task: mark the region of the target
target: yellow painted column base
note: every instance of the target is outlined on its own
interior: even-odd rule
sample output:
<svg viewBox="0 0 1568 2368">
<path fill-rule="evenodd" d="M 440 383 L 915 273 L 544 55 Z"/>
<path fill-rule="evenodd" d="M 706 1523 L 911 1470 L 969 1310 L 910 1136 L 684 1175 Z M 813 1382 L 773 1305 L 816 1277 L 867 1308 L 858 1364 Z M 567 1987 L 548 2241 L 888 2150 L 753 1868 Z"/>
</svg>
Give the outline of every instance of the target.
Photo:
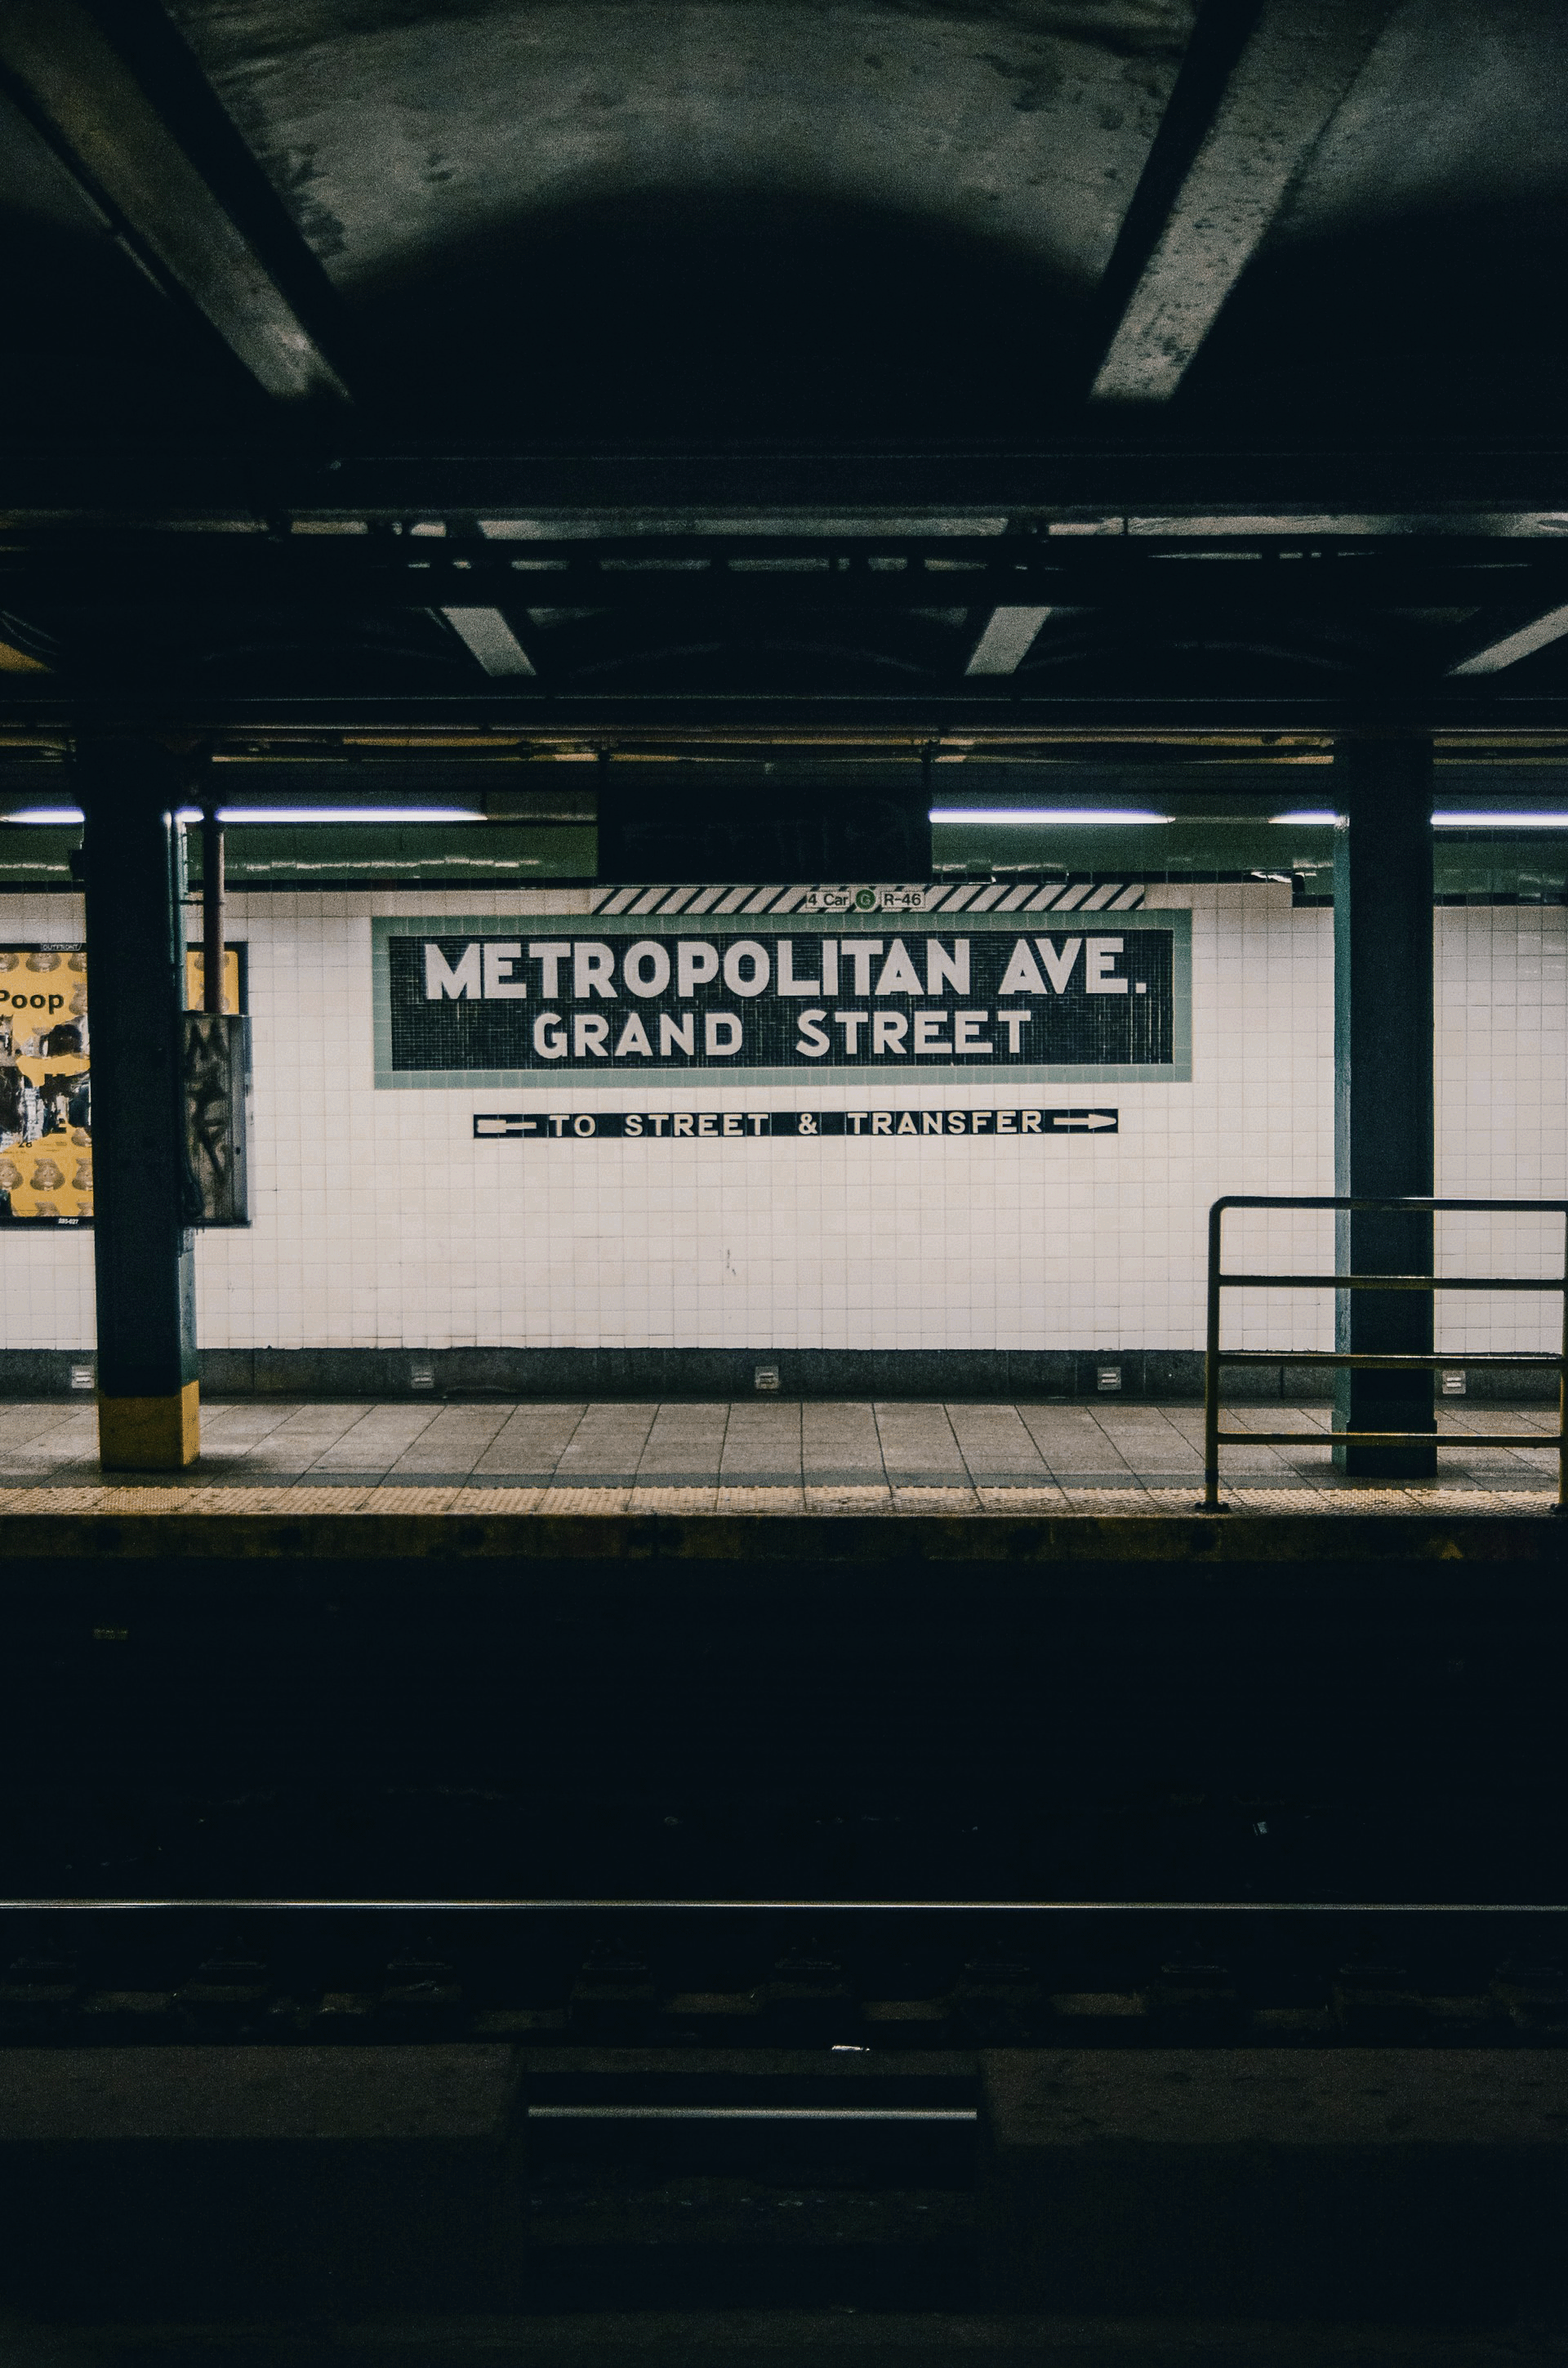
<svg viewBox="0 0 1568 2368">
<path fill-rule="evenodd" d="M 145 1397 L 98 1396 L 97 1406 L 100 1465 L 107 1470 L 162 1471 L 181 1469 L 194 1463 L 199 1452 L 199 1382 L 190 1381 L 176 1393 Z"/>
</svg>

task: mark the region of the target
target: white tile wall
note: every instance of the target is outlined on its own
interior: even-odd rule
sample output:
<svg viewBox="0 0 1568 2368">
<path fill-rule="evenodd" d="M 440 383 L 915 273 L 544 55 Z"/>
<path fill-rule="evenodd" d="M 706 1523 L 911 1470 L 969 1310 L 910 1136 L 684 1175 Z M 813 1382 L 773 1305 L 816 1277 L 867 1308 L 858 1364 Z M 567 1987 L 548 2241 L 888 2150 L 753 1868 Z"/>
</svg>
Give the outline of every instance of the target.
<svg viewBox="0 0 1568 2368">
<path fill-rule="evenodd" d="M 472 1142 L 469 1119 L 494 1091 L 375 1091 L 371 1084 L 370 916 L 579 911 L 582 892 L 457 890 L 234 896 L 230 933 L 248 940 L 256 1057 L 253 1229 L 199 1237 L 199 1327 L 205 1346 L 808 1346 L 1067 1349 L 1200 1347 L 1207 1206 L 1221 1191 L 1332 1192 L 1332 915 L 1291 908 L 1286 887 L 1156 889 L 1148 902 L 1193 909 L 1194 1084 L 1115 1087 L 1122 1132 L 1098 1140 L 743 1141 L 720 1147 L 631 1141 L 576 1146 Z M 1567 1190 L 1563 909 L 1445 907 L 1437 916 L 1439 1190 L 1530 1196 Z M 0 1234 L 0 1347 L 82 1347 L 91 1340 L 91 1242 L 85 1235 Z M 1230 1303 L 1227 1339 L 1263 1349 L 1332 1344 L 1329 1296 L 1258 1292 Z M 1280 1216 L 1235 1218 L 1228 1264 L 1299 1268 L 1332 1262 L 1328 1220 Z M 1444 1347 L 1545 1346 L 1552 1317 L 1499 1294 L 1444 1307 Z M 710 1108 L 864 1106 L 867 1087 L 703 1086 Z M 80 939 L 75 899 L 0 897 L 0 934 L 43 941 Z M 880 1093 L 911 1108 L 973 1103 L 978 1088 L 931 1085 Z M 1506 1264 L 1547 1252 L 1528 1227 L 1491 1229 Z M 572 1084 L 576 1107 L 623 1107 L 629 1088 Z M 562 1087 L 508 1094 L 508 1107 L 559 1107 Z M 675 1107 L 691 1096 L 648 1085 L 637 1106 Z"/>
<path fill-rule="evenodd" d="M 1453 1197 L 1541 1198 L 1568 1196 L 1568 907 L 1440 907 L 1437 917 L 1437 1114 L 1439 1190 Z M 1564 1271 L 1562 1221 L 1528 1217 L 1452 1216 L 1439 1221 L 1439 1271 L 1528 1275 Z M 1555 1294 L 1455 1294 L 1441 1302 L 1437 1346 L 1453 1350 L 1556 1349 L 1561 1343 L 1562 1299 Z"/>
</svg>

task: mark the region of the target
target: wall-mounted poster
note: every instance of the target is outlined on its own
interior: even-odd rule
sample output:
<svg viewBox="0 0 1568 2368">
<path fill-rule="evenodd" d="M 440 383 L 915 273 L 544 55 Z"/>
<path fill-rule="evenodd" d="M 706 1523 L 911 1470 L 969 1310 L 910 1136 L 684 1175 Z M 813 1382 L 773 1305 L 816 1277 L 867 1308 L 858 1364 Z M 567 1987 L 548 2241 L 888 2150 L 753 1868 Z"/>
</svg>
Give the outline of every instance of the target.
<svg viewBox="0 0 1568 2368">
<path fill-rule="evenodd" d="M 874 1080 L 1168 1082 L 1190 1078 L 1189 914 L 1176 911 L 925 913 L 890 910 L 790 911 L 665 914 L 625 912 L 521 919 L 375 921 L 377 1085 L 395 1087 L 633 1080 L 869 1083 Z"/>
<path fill-rule="evenodd" d="M 80 1224 L 93 1215 L 90 1044 L 86 953 L 71 946 L 0 946 L 0 1223 Z M 225 994 L 231 1010 L 239 1010 L 242 982 L 240 949 L 226 951 Z M 192 951 L 187 962 L 187 1001 L 199 1002 L 201 954 Z"/>
<path fill-rule="evenodd" d="M 89 1044 L 85 952 L 62 947 L 0 948 L 0 1219 L 77 1222 L 92 1213 Z"/>
</svg>

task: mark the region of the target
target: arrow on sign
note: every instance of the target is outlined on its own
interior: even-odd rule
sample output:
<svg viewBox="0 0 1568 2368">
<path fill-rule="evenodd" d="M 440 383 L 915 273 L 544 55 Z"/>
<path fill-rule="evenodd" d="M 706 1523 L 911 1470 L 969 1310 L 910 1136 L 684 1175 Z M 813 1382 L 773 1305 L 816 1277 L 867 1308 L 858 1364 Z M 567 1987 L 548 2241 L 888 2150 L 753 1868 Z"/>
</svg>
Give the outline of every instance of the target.
<svg viewBox="0 0 1568 2368">
<path fill-rule="evenodd" d="M 1117 1123 L 1116 1113 L 1096 1111 L 1081 1113 L 1065 1112 L 1053 1114 L 1053 1125 L 1058 1129 L 1079 1127 L 1091 1131 L 1115 1127 Z"/>
</svg>

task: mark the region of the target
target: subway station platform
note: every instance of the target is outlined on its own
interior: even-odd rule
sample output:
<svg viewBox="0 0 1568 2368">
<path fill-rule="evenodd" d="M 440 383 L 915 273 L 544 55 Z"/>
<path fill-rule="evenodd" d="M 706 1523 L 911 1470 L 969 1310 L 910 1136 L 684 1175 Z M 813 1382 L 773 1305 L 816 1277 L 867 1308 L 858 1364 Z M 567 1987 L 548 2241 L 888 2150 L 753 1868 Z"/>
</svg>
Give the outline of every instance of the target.
<svg viewBox="0 0 1568 2368">
<path fill-rule="evenodd" d="M 90 1406 L 14 1403 L 0 1415 L 0 1520 L 35 1535 L 39 1520 L 145 1517 L 197 1517 L 310 1521 L 313 1538 L 345 1519 L 381 1516 L 401 1526 L 481 1516 L 490 1538 L 535 1553 L 573 1517 L 609 1518 L 613 1535 L 648 1516 L 735 1521 L 737 1538 L 766 1517 L 783 1517 L 776 1540 L 809 1548 L 814 1516 L 869 1522 L 937 1520 L 950 1541 L 976 1522 L 975 1543 L 999 1521 L 1116 1523 L 1193 1516 L 1201 1486 L 1201 1409 L 1148 1405 L 914 1403 L 286 1404 L 248 1401 L 205 1405 L 200 1461 L 181 1474 L 103 1474 Z M 1290 1524 L 1300 1539 L 1345 1516 L 1544 1517 L 1557 1505 L 1556 1424 L 1549 1408 L 1440 1408 L 1438 1478 L 1415 1484 L 1348 1479 L 1333 1468 L 1328 1406 L 1236 1407 L 1226 1422 L 1260 1430 L 1300 1427 L 1301 1446 L 1225 1449 L 1223 1500 L 1249 1534 Z M 1518 1445 L 1466 1447 L 1469 1432 L 1516 1432 Z M 716 1534 L 693 1551 L 717 1551 Z"/>
</svg>

